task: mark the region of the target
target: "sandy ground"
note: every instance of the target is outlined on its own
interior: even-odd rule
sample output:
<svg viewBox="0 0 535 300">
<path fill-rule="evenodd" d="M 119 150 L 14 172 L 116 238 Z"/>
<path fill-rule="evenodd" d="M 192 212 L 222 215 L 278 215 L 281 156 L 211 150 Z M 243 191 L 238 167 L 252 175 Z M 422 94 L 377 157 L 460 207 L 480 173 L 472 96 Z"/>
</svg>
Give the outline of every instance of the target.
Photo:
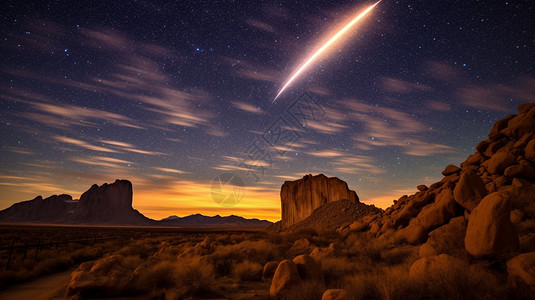
<svg viewBox="0 0 535 300">
<path fill-rule="evenodd" d="M 13 286 L 6 289 L 7 290 L 0 291 L 0 299 L 5 300 L 12 300 L 29 299 L 33 300 L 56 299 L 59 297 L 63 296 L 63 292 L 70 280 L 70 275 L 74 269 L 46 276 L 33 281 Z"/>
</svg>

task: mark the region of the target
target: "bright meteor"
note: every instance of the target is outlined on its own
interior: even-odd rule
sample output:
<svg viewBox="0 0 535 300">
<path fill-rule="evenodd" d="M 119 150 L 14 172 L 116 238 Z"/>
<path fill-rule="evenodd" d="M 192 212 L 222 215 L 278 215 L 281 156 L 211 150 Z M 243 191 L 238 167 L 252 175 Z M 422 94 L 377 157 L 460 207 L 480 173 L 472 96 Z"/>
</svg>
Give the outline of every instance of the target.
<svg viewBox="0 0 535 300">
<path fill-rule="evenodd" d="M 372 5 L 362 12 L 355 17 L 355 18 L 339 31 L 320 48 L 307 60 L 297 69 L 282 88 L 281 88 L 279 92 L 272 102 L 273 104 L 277 99 L 292 82 L 323 52 L 340 37 L 356 23 L 362 18 L 378 4 L 382 1 L 381 0 L 376 3 Z"/>
</svg>

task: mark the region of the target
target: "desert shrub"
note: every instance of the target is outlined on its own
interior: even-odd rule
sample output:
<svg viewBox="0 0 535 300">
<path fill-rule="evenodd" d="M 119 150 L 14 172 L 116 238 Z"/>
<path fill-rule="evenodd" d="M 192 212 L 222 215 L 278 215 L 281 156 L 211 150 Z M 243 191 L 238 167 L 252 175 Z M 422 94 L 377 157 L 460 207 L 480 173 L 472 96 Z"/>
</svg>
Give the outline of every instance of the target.
<svg viewBox="0 0 535 300">
<path fill-rule="evenodd" d="M 351 298 L 356 299 L 472 299 L 525 299 L 529 298 L 527 290 L 517 290 L 509 284 L 499 275 L 482 266 L 463 263 L 458 265 L 452 265 L 429 272 L 422 278 L 409 277 L 409 264 L 390 266 L 383 266 L 369 272 L 358 272 L 342 279 L 342 287 L 347 290 Z"/>
<path fill-rule="evenodd" d="M 166 289 L 174 287 L 176 283 L 176 273 L 177 267 L 176 262 L 166 261 L 162 261 L 140 274 L 138 281 L 138 287 L 144 290 L 148 291 L 153 290 Z"/>
<path fill-rule="evenodd" d="M 262 275 L 263 267 L 260 263 L 253 262 L 246 260 L 235 265 L 233 272 L 235 278 L 239 279 L 241 281 L 259 281 Z"/>
<path fill-rule="evenodd" d="M 212 254 L 206 256 L 206 260 L 212 265 L 213 265 L 217 276 L 224 276 L 231 275 L 234 266 L 243 261 L 247 260 L 252 262 L 256 262 L 262 265 L 269 261 L 274 260 L 280 257 L 282 252 L 281 247 L 273 244 L 266 240 L 260 240 L 256 241 L 244 241 L 238 244 L 224 245 L 217 245 Z"/>
<path fill-rule="evenodd" d="M 321 268 L 323 272 L 326 283 L 329 286 L 337 285 L 337 283 L 345 277 L 350 275 L 354 273 L 357 269 L 357 263 L 351 261 L 346 257 L 326 257 L 321 260 Z"/>
<path fill-rule="evenodd" d="M 214 270 L 212 265 L 205 263 L 199 258 L 195 258 L 190 260 L 180 260 L 176 263 L 177 267 L 176 272 L 177 288 L 180 294 L 184 296 L 195 296 L 208 295 L 213 293 L 212 287 L 214 279 Z"/>
<path fill-rule="evenodd" d="M 133 270 L 145 262 L 146 261 L 138 256 L 136 256 L 130 255 L 132 256 L 127 256 L 122 260 L 122 264 L 125 268 Z"/>
<path fill-rule="evenodd" d="M 382 262 L 388 265 L 397 265 L 412 262 L 418 257 L 418 247 L 410 246 L 399 246 L 397 247 L 384 249 L 380 251 L 380 256 Z"/>
<path fill-rule="evenodd" d="M 118 254 L 120 254 L 124 256 L 138 256 L 143 259 L 147 258 L 155 252 L 155 250 L 146 239 L 141 241 L 137 241 L 130 245 L 124 247 L 118 251 Z"/>
<path fill-rule="evenodd" d="M 71 267 L 73 263 L 71 257 L 63 257 L 54 257 L 39 261 L 34 267 L 33 270 L 34 276 L 38 276 L 44 274 L 48 274 L 60 271 L 66 270 Z"/>
<path fill-rule="evenodd" d="M 96 259 L 100 257 L 104 254 L 104 249 L 100 246 L 96 246 L 92 247 L 88 247 L 80 249 L 78 249 L 73 252 L 72 251 L 71 257 L 74 262 L 74 263 L 78 263 L 82 262 Z"/>
</svg>

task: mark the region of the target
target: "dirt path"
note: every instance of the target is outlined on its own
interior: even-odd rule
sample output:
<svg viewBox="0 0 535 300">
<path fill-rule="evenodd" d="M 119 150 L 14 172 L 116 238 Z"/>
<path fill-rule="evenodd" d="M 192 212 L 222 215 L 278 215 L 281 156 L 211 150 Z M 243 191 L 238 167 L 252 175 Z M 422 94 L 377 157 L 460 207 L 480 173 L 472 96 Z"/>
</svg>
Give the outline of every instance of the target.
<svg viewBox="0 0 535 300">
<path fill-rule="evenodd" d="M 24 283 L 7 288 L 6 290 L 0 291 L 0 299 L 5 300 L 12 300 L 29 299 L 34 300 L 57 299 L 57 296 L 62 294 L 62 290 L 66 288 L 70 278 L 70 275 L 74 269 L 46 276 L 30 282 Z"/>
</svg>

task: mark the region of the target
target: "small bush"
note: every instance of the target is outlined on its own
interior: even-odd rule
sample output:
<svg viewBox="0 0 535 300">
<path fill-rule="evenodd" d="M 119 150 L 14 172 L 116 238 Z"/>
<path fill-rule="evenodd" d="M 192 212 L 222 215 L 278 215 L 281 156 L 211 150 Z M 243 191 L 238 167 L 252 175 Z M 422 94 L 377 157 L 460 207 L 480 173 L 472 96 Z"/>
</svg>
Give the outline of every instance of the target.
<svg viewBox="0 0 535 300">
<path fill-rule="evenodd" d="M 241 281 L 260 281 L 263 269 L 261 264 L 254 262 L 246 261 L 236 264 L 233 272 L 235 277 Z"/>
<path fill-rule="evenodd" d="M 214 279 L 214 269 L 211 265 L 204 262 L 199 258 L 195 258 L 190 260 L 180 260 L 176 263 L 177 267 L 176 274 L 176 278 L 178 286 L 177 288 L 180 294 L 184 296 L 194 296 L 209 295 L 213 293 L 212 287 Z"/>
<path fill-rule="evenodd" d="M 321 299 L 324 292 L 327 288 L 323 282 L 313 281 L 304 281 L 282 294 L 280 298 L 282 300 L 310 300 Z"/>
</svg>

